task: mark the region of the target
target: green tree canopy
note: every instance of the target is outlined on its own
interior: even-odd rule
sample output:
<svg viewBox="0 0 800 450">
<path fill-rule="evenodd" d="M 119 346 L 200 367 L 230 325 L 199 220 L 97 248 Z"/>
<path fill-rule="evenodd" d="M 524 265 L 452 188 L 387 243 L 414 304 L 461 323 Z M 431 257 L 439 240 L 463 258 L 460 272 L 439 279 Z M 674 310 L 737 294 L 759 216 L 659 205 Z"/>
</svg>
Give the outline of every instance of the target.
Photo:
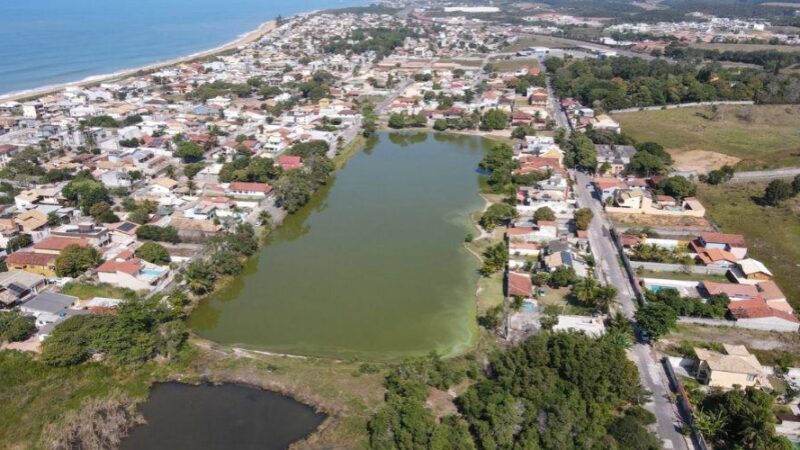
<svg viewBox="0 0 800 450">
<path fill-rule="evenodd" d="M 169 263 L 171 259 L 166 248 L 155 242 L 149 241 L 145 243 L 134 252 L 136 256 L 144 260 L 157 265 L 165 265 Z"/>
<path fill-rule="evenodd" d="M 63 277 L 78 277 L 91 268 L 97 267 L 101 261 L 101 256 L 97 249 L 91 246 L 83 247 L 77 244 L 72 244 L 65 247 L 60 253 L 55 262 L 55 269 L 58 276 Z"/>
</svg>

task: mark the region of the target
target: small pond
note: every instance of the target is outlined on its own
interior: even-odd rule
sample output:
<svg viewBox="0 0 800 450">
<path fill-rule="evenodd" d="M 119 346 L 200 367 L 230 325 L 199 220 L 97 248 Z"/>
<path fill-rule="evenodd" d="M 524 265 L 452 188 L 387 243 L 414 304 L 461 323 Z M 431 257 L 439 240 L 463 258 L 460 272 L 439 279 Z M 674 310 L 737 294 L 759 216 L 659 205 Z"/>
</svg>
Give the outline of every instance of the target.
<svg viewBox="0 0 800 450">
<path fill-rule="evenodd" d="M 134 428 L 122 444 L 122 450 L 166 449 L 175 450 L 249 449 L 274 450 L 285 449 L 292 443 L 305 438 L 321 424 L 325 416 L 317 413 L 310 407 L 285 396 L 256 388 L 235 384 L 217 385 L 205 384 L 197 386 L 180 383 L 165 383 L 154 386 L 148 400 L 141 406 L 140 411 L 147 423 Z"/>
</svg>

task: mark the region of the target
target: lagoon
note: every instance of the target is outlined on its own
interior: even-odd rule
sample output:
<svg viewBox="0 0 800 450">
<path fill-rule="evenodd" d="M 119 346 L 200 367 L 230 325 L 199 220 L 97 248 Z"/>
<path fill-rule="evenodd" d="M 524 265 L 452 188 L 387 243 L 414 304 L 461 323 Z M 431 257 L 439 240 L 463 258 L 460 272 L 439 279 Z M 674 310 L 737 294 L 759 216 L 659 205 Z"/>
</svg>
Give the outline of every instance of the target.
<svg viewBox="0 0 800 450">
<path fill-rule="evenodd" d="M 433 133 L 381 133 L 338 172 L 334 180 L 302 210 L 287 218 L 257 255 L 247 262 L 244 275 L 232 281 L 194 311 L 189 324 L 202 336 L 224 344 L 273 352 L 345 358 L 352 357 L 381 360 L 437 352 L 446 356 L 470 349 L 476 333 L 475 302 L 478 262 L 463 246 L 464 236 L 474 231 L 469 216 L 483 206 L 476 169 L 488 143 L 481 138 Z"/>
<path fill-rule="evenodd" d="M 283 395 L 237 384 L 214 385 L 206 384 L 196 386 L 179 383 L 165 383 L 154 386 L 148 400 L 141 406 L 140 411 L 147 423 L 133 428 L 130 435 L 124 439 L 121 446 L 123 450 L 165 449 L 176 450 L 258 449 L 263 450 L 281 450 L 312 433 L 324 420 L 325 416 L 317 413 L 310 407 Z"/>
</svg>

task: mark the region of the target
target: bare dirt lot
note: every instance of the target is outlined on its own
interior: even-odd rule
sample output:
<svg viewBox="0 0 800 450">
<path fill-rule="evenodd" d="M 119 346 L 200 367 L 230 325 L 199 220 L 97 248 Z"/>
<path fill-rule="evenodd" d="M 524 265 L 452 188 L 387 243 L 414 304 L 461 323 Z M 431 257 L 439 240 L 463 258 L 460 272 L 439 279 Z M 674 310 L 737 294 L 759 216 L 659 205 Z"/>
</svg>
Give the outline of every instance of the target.
<svg viewBox="0 0 800 450">
<path fill-rule="evenodd" d="M 682 217 L 660 216 L 640 214 L 632 214 L 608 213 L 609 217 L 614 224 L 623 225 L 629 227 L 647 227 L 663 229 L 684 229 L 692 232 L 705 231 L 713 231 L 714 229 L 711 223 L 706 218 L 692 217 Z"/>
<path fill-rule="evenodd" d="M 715 152 L 703 150 L 676 151 L 674 150 L 669 152 L 674 160 L 674 166 L 677 170 L 684 171 L 694 171 L 697 173 L 706 173 L 711 170 L 718 169 L 725 165 L 735 166 L 741 159 L 736 157 Z"/>
</svg>

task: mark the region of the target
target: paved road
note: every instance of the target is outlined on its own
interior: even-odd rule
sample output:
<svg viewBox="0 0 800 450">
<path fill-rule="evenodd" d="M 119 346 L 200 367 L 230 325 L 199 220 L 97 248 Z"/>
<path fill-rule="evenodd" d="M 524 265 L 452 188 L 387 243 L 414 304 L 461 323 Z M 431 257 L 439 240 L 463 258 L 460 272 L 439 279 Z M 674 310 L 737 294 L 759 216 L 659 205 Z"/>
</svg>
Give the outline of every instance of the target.
<svg viewBox="0 0 800 450">
<path fill-rule="evenodd" d="M 800 174 L 800 168 L 793 167 L 795 168 L 788 168 L 758 171 L 754 171 L 736 172 L 731 182 L 762 181 L 781 178 L 792 178 Z"/>
<path fill-rule="evenodd" d="M 630 281 L 620 264 L 616 247 L 613 243 L 609 231 L 609 225 L 600 201 L 594 197 L 592 190 L 586 187 L 592 179 L 582 172 L 575 172 L 577 198 L 580 207 L 589 207 L 595 214 L 588 231 L 590 244 L 596 263 L 599 278 L 618 289 L 618 308 L 632 321 L 636 310 L 636 300 Z M 677 409 L 669 400 L 669 386 L 661 367 L 652 357 L 649 346 L 637 343 L 630 350 L 629 357 L 636 364 L 643 386 L 653 393 L 653 400 L 646 406 L 656 415 L 658 435 L 664 440 L 664 448 L 673 449 L 687 449 L 686 439 L 677 431 L 677 426 L 681 423 Z"/>
</svg>

